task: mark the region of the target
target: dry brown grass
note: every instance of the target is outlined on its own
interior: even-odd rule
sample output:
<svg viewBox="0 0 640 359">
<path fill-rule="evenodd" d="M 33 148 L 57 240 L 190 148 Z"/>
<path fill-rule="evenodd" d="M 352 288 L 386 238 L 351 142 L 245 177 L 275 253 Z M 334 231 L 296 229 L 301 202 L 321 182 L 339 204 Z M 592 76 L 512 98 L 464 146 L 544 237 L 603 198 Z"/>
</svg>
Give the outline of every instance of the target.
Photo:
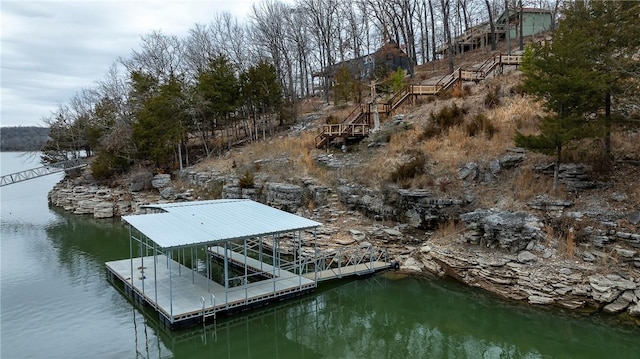
<svg viewBox="0 0 640 359">
<path fill-rule="evenodd" d="M 511 141 L 516 130 L 525 133 L 535 133 L 537 130 L 537 118 L 544 113 L 540 104 L 531 98 L 526 96 L 525 97 L 515 96 L 505 100 L 503 105 L 486 114 L 500 129 L 504 136 L 510 136 L 509 138 Z"/>
<path fill-rule="evenodd" d="M 576 236 L 574 228 L 569 228 L 566 234 L 562 235 L 562 238 L 559 239 L 559 249 L 558 247 L 559 252 L 565 259 L 572 260 L 574 259 L 575 252 L 576 246 Z"/>
<path fill-rule="evenodd" d="M 430 238 L 430 241 L 439 244 L 443 244 L 450 243 L 457 239 L 460 234 L 464 232 L 466 226 L 461 222 L 457 222 L 453 220 L 450 220 L 446 222 L 439 225 L 437 230 L 434 232 Z"/>
<path fill-rule="evenodd" d="M 534 172 L 530 165 L 523 165 L 515 172 L 514 177 L 511 183 L 511 188 L 514 199 L 520 202 L 526 202 L 531 200 L 536 196 L 542 194 L 549 194 L 555 196 L 561 196 L 562 192 L 559 188 L 553 189 L 553 177 Z"/>
<path fill-rule="evenodd" d="M 617 158 L 627 157 L 631 158 L 640 159 L 640 130 L 621 129 L 612 132 L 611 137 L 612 148 L 614 152 L 614 157 Z"/>
<path fill-rule="evenodd" d="M 220 171 L 224 173 L 234 172 L 240 176 L 247 171 L 267 173 L 272 180 L 290 180 L 305 177 L 314 177 L 320 179 L 326 178 L 325 170 L 317 165 L 314 159 L 315 141 L 316 132 L 302 132 L 296 137 L 281 136 L 264 142 L 258 142 L 250 143 L 238 149 L 232 150 L 227 158 L 217 158 L 204 161 L 196 166 L 200 170 L 207 169 Z M 262 165 L 256 165 L 256 160 L 263 160 Z"/>
</svg>

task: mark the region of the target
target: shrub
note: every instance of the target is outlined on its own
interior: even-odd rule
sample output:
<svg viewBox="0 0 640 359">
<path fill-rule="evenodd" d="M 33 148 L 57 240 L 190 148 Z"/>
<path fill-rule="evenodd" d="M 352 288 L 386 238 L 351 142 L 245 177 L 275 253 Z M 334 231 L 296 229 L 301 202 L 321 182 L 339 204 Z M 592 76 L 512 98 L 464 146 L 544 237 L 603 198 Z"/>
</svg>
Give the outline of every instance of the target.
<svg viewBox="0 0 640 359">
<path fill-rule="evenodd" d="M 329 115 L 326 119 L 326 124 L 337 124 L 341 123 L 341 120 L 335 116 L 333 115 Z"/>
<path fill-rule="evenodd" d="M 99 180 L 109 179 L 118 173 L 122 173 L 129 168 L 129 162 L 124 158 L 109 151 L 100 151 L 91 164 L 91 170 L 93 177 Z"/>
<path fill-rule="evenodd" d="M 419 136 L 419 140 L 423 140 L 435 137 L 452 127 L 461 125 L 464 121 L 464 117 L 468 112 L 466 108 L 457 106 L 455 103 L 451 106 L 445 106 L 438 113 L 431 112 L 429 116 L 429 124 L 425 126 L 423 133 Z"/>
<path fill-rule="evenodd" d="M 491 109 L 496 107 L 500 105 L 500 94 L 499 96 L 500 89 L 500 85 L 496 85 L 490 87 L 484 99 L 484 106 L 487 108 Z"/>
<path fill-rule="evenodd" d="M 427 159 L 425 154 L 420 151 L 411 151 L 410 155 L 412 156 L 410 160 L 406 162 L 399 165 L 395 170 L 391 172 L 390 177 L 393 182 L 401 184 L 405 183 L 415 177 L 425 173 L 425 167 Z"/>
<path fill-rule="evenodd" d="M 512 87 L 511 87 L 509 91 L 511 95 L 518 95 L 523 96 L 527 94 L 523 84 L 519 84 Z"/>
<path fill-rule="evenodd" d="M 478 114 L 466 123 L 466 129 L 467 133 L 470 137 L 474 137 L 483 132 L 487 138 L 491 139 L 495 133 L 500 130 L 493 124 L 489 118 L 482 114 Z"/>
<path fill-rule="evenodd" d="M 247 171 L 245 171 L 245 173 L 239 179 L 239 186 L 241 189 L 248 188 L 254 188 L 254 176 L 251 172 Z"/>
<path fill-rule="evenodd" d="M 472 86 L 468 84 L 465 84 L 462 88 L 463 92 L 462 90 L 463 97 L 464 95 L 465 97 L 471 95 L 472 90 Z"/>
</svg>

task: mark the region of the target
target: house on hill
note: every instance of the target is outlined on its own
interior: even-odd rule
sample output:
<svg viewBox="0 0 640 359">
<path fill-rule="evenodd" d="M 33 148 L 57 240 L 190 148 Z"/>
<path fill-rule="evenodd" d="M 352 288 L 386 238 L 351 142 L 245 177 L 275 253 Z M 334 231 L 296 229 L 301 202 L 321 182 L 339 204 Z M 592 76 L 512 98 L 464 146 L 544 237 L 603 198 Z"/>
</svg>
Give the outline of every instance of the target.
<svg viewBox="0 0 640 359">
<path fill-rule="evenodd" d="M 338 63 L 334 65 L 325 67 L 322 71 L 314 73 L 312 77 L 323 78 L 331 82 L 335 81 L 336 76 L 342 68 L 346 68 L 353 78 L 363 80 L 368 79 L 372 79 L 382 71 L 385 72 L 396 71 L 399 67 L 405 70 L 410 74 L 412 70 L 412 64 L 410 59 L 406 53 L 401 49 L 395 41 L 389 41 L 375 52 L 367 55 Z"/>
<path fill-rule="evenodd" d="M 552 11 L 546 9 L 532 8 L 523 8 L 521 12 L 519 8 L 509 10 L 508 22 L 506 11 L 501 14 L 495 21 L 495 35 L 497 41 L 502 41 L 506 39 L 507 28 L 509 32 L 509 38 L 515 39 L 520 37 L 521 21 L 523 37 L 533 36 L 551 30 L 553 23 Z M 470 28 L 462 34 L 454 38 L 452 46 L 454 47 L 455 53 L 461 53 L 491 45 L 492 36 L 490 22 L 485 22 Z M 445 44 L 438 49 L 437 53 L 441 55 L 446 55 L 447 45 Z"/>
</svg>

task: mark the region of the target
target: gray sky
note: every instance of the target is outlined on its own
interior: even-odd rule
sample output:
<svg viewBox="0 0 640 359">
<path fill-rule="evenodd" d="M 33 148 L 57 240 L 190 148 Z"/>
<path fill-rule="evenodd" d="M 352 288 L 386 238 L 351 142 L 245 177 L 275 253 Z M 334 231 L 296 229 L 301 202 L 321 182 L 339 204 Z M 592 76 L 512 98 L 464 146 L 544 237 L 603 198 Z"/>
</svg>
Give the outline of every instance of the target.
<svg viewBox="0 0 640 359">
<path fill-rule="evenodd" d="M 0 126 L 12 126 L 43 125 L 42 119 L 47 116 L 61 104 L 67 104 L 72 96 L 83 88 L 93 87 L 95 82 L 104 78 L 110 66 L 120 57 L 129 58 L 132 50 L 138 48 L 141 36 L 160 29 L 164 34 L 184 37 L 195 23 L 207 24 L 217 12 L 227 11 L 243 19 L 249 12 L 254 0 L 194 0 L 176 1 L 154 0 L 69 0 L 65 1 L 49 0 L 36 1 L 26 0 L 0 0 L 1 102 Z"/>
</svg>

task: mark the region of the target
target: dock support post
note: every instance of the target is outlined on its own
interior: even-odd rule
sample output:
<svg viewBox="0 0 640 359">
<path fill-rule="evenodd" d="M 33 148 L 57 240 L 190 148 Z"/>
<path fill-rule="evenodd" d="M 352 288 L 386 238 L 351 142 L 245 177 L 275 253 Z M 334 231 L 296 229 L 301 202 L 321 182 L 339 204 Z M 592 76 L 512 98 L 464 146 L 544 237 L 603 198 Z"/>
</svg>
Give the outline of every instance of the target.
<svg viewBox="0 0 640 359">
<path fill-rule="evenodd" d="M 132 227 L 130 224 L 129 229 L 129 239 L 130 259 L 130 271 L 131 269 L 130 278 L 131 283 L 130 283 L 132 290 L 133 288 L 133 280 L 134 276 L 133 271 L 133 257 L 132 238 L 133 240 L 132 233 Z"/>
<path fill-rule="evenodd" d="M 318 229 L 314 228 L 314 281 L 316 281 L 317 283 L 318 277 L 318 256 L 317 237 L 317 230 Z"/>
<path fill-rule="evenodd" d="M 210 255 L 211 255 L 208 249 L 207 245 L 204 246 L 205 251 L 205 255 L 206 265 L 205 265 L 207 272 L 207 290 L 210 294 L 210 281 L 212 276 L 211 271 L 211 259 Z"/>
<path fill-rule="evenodd" d="M 301 232 L 302 231 L 298 230 L 298 245 L 296 249 L 296 252 L 298 252 L 298 256 L 297 257 L 299 262 L 297 265 L 298 269 L 297 273 L 299 277 L 299 290 L 303 289 L 302 288 L 302 268 L 301 266 L 302 262 L 300 258 L 301 258 L 301 241 L 302 243 L 301 236 Z M 294 257 L 294 264 L 296 263 Z"/>
<path fill-rule="evenodd" d="M 341 265 L 342 259 L 342 255 L 343 251 L 341 250 L 339 250 L 338 253 L 338 270 L 339 278 L 342 278 Z"/>
<path fill-rule="evenodd" d="M 140 268 L 142 289 L 142 293 L 145 294 L 145 284 L 144 265 L 144 261 L 143 248 L 142 237 L 140 240 L 140 254 L 141 264 Z M 133 277 L 132 280 L 133 282 Z"/>
<path fill-rule="evenodd" d="M 172 269 L 171 267 L 173 254 L 173 250 L 170 250 L 169 253 L 168 260 L 169 280 L 170 300 L 170 313 L 171 319 L 170 317 L 171 323 L 173 320 L 173 310 L 172 289 Z"/>
<path fill-rule="evenodd" d="M 372 253 L 373 247 L 371 244 L 369 247 L 370 266 L 370 270 L 373 270 L 373 258 Z"/>
<path fill-rule="evenodd" d="M 214 327 L 216 324 L 216 311 L 215 306 L 216 298 L 214 294 L 211 294 L 211 298 L 213 314 L 214 322 Z"/>
<path fill-rule="evenodd" d="M 260 269 L 262 272 L 263 268 L 263 238 L 261 235 L 259 238 L 259 253 Z"/>
<path fill-rule="evenodd" d="M 273 248 L 272 253 L 272 267 L 273 277 L 272 275 L 273 281 L 273 290 L 275 294 L 276 288 L 276 273 L 275 269 L 276 265 L 276 235 L 272 235 L 272 244 Z"/>
<path fill-rule="evenodd" d="M 246 237 L 243 241 L 244 253 L 244 278 L 243 278 L 245 293 L 245 303 L 249 302 L 248 301 L 248 275 L 247 254 L 247 241 Z"/>
<path fill-rule="evenodd" d="M 157 274 L 156 264 L 157 258 L 157 249 L 156 244 L 157 243 L 153 242 L 153 248 L 154 258 L 153 262 L 154 272 L 154 282 L 155 302 L 157 306 L 158 304 L 158 294 L 157 283 L 158 285 Z"/>
<path fill-rule="evenodd" d="M 228 288 L 229 290 L 228 281 L 228 260 L 227 241 L 225 241 L 224 244 L 224 274 L 225 294 L 225 302 L 228 307 Z"/>
</svg>

